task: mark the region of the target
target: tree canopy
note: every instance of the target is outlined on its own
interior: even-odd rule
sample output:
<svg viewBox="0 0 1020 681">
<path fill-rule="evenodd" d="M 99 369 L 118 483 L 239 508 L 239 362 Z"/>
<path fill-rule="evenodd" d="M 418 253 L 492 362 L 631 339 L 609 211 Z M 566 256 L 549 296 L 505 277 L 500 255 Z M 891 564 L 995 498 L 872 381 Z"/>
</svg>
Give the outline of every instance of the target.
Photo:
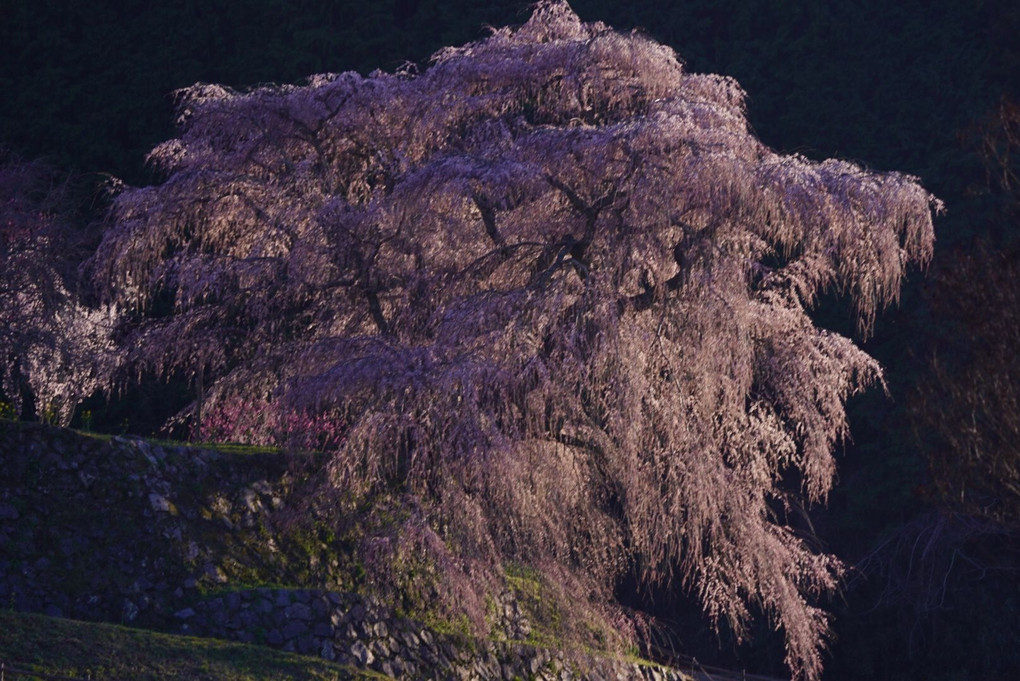
<svg viewBox="0 0 1020 681">
<path fill-rule="evenodd" d="M 787 665 L 800 677 L 818 679 L 828 622 L 818 600 L 836 587 L 839 561 L 813 551 L 788 516 L 800 503 L 823 501 L 835 481 L 834 449 L 847 434 L 845 400 L 882 377 L 879 365 L 848 338 L 815 326 L 809 313 L 819 293 L 835 288 L 852 298 L 860 332 L 867 334 L 880 308 L 896 300 L 907 267 L 931 258 L 935 199 L 910 175 L 873 172 L 842 160 L 814 161 L 771 151 L 748 129 L 743 92 L 732 78 L 690 73 L 672 51 L 644 36 L 580 21 L 565 2 L 545 0 L 523 26 L 494 30 L 487 39 L 438 52 L 424 72 L 321 74 L 301 86 L 266 86 L 243 92 L 201 83 L 179 93 L 179 135 L 149 155 L 167 179 L 157 186 L 125 189 L 115 200 L 110 226 L 90 268 L 109 301 L 133 310 L 121 360 L 135 366 L 200 376 L 208 412 L 235 410 L 239 400 L 267 413 L 312 415 L 342 425 L 342 438 L 331 435 L 333 488 L 344 493 L 397 490 L 418 507 L 387 551 L 414 549 L 439 569 L 439 578 L 467 605 L 492 585 L 494 565 L 526 563 L 595 609 L 611 601 L 614 582 L 632 566 L 648 582 L 680 581 L 695 591 L 708 614 L 740 634 L 754 614 L 763 613 L 785 632 Z M 282 430 L 248 422 L 247 437 L 268 439 Z"/>
</svg>

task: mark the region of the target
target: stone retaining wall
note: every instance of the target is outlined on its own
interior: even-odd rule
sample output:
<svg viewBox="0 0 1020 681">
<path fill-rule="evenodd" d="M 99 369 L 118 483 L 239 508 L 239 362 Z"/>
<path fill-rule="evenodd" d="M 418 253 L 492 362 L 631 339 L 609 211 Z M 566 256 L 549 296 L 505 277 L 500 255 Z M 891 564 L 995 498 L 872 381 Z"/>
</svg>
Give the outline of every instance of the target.
<svg viewBox="0 0 1020 681">
<path fill-rule="evenodd" d="M 265 645 L 364 667 L 401 679 L 682 679 L 681 674 L 621 661 L 567 655 L 518 642 L 497 642 L 440 634 L 409 620 L 395 618 L 383 605 L 342 587 L 350 572 L 337 539 L 319 540 L 276 522 L 275 517 L 301 494 L 283 455 L 255 455 L 150 443 L 138 438 L 102 439 L 40 425 L 0 421 L 0 607 L 85 620 L 112 622 Z M 508 593 L 500 626 L 506 638 L 527 638 L 531 629 Z M 295 589 L 242 589 L 238 585 L 255 583 L 297 585 Z"/>
<path fill-rule="evenodd" d="M 315 590 L 258 589 L 232 592 L 211 598 L 176 613 L 180 632 L 266 645 L 373 670 L 397 679 L 540 679 L 544 680 L 589 679 L 640 679 L 648 681 L 683 681 L 684 675 L 660 667 L 641 665 L 627 661 L 571 655 L 569 659 L 562 653 L 519 642 L 484 641 L 437 633 L 411 620 L 394 617 L 385 606 L 361 595 Z"/>
</svg>

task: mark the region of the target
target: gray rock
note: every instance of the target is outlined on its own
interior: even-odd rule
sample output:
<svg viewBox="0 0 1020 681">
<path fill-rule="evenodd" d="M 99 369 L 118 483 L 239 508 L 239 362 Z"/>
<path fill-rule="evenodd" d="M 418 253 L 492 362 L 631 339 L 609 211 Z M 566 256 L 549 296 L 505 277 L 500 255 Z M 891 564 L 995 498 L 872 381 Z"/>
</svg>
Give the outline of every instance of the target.
<svg viewBox="0 0 1020 681">
<path fill-rule="evenodd" d="M 299 602 L 291 605 L 285 609 L 285 615 L 286 619 L 308 621 L 312 619 L 312 612 L 310 607 L 304 603 Z"/>
<path fill-rule="evenodd" d="M 360 623 L 365 619 L 366 612 L 365 607 L 360 603 L 358 603 L 353 606 L 349 612 L 350 619 L 355 622 Z"/>
<path fill-rule="evenodd" d="M 221 568 L 210 563 L 207 563 L 203 569 L 203 576 L 211 580 L 212 582 L 221 584 L 227 582 L 227 577 Z"/>
<path fill-rule="evenodd" d="M 308 633 L 308 629 L 306 623 L 299 621 L 290 621 L 283 627 L 282 634 L 285 640 L 293 640 L 300 636 Z"/>
<path fill-rule="evenodd" d="M 369 647 L 377 656 L 384 657 L 389 656 L 391 652 L 390 647 L 385 639 L 377 639 L 372 641 L 371 642 Z"/>
<path fill-rule="evenodd" d="M 221 628 L 227 626 L 228 622 L 230 619 L 229 615 L 225 610 L 219 609 L 210 611 L 209 616 L 209 621 L 216 626 Z"/>
<path fill-rule="evenodd" d="M 139 609 L 137 605 L 130 600 L 125 600 L 122 611 L 122 618 L 124 622 L 129 623 L 134 621 L 137 617 L 139 613 Z"/>
<path fill-rule="evenodd" d="M 375 659 L 373 655 L 361 640 L 355 642 L 350 648 L 351 654 L 360 665 L 367 666 L 371 664 Z"/>
<path fill-rule="evenodd" d="M 296 648 L 298 653 L 305 655 L 312 655 L 317 653 L 321 648 L 316 639 L 309 635 L 303 635 L 298 638 L 296 642 Z"/>
<path fill-rule="evenodd" d="M 249 513 L 256 513 L 261 510 L 262 505 L 253 489 L 247 489 L 243 491 L 242 496 L 245 507 Z"/>
</svg>

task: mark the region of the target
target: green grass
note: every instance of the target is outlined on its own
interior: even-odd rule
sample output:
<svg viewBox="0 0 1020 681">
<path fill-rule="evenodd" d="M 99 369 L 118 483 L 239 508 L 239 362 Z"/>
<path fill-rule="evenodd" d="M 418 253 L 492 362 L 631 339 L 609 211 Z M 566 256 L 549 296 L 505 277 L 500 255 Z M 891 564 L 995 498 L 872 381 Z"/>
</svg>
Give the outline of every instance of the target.
<svg viewBox="0 0 1020 681">
<path fill-rule="evenodd" d="M 81 436 L 105 442 L 109 442 L 116 438 L 140 438 L 151 445 L 176 448 L 184 448 L 212 450 L 225 454 L 286 454 L 285 450 L 279 447 L 246 444 L 235 442 L 228 442 L 206 441 L 198 442 L 137 436 L 129 434 L 121 435 L 70 428 L 66 429 Z"/>
<path fill-rule="evenodd" d="M 99 681 L 167 681 L 175 679 L 194 681 L 287 681 L 318 680 L 327 681 L 385 679 L 390 677 L 315 658 L 286 653 L 263 647 L 208 639 L 163 634 L 106 624 L 87 623 L 0 610 L 0 659 L 8 669 L 16 668 L 53 676 L 62 676 Z M 14 681 L 25 681 L 34 677 L 7 675 Z"/>
</svg>

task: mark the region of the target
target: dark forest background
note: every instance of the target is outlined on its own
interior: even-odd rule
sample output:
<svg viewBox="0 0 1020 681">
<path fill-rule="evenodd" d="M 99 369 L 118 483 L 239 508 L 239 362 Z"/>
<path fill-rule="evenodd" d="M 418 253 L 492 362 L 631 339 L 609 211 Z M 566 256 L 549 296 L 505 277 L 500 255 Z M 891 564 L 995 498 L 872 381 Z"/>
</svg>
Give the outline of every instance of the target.
<svg viewBox="0 0 1020 681">
<path fill-rule="evenodd" d="M 853 439 L 842 458 L 840 483 L 827 508 L 809 511 L 819 545 L 854 565 L 841 600 L 830 605 L 837 617 L 827 678 L 1020 678 L 1020 583 L 1017 578 L 1017 493 L 996 486 L 1017 467 L 1016 404 L 987 408 L 980 418 L 999 440 L 976 463 L 950 431 L 964 396 L 1019 377 L 1008 334 L 1016 335 L 1016 239 L 1020 201 L 1017 179 L 1020 151 L 1020 4 L 1010 0 L 742 0 L 647 1 L 572 0 L 583 21 L 600 20 L 622 30 L 637 28 L 675 49 L 691 71 L 731 75 L 749 92 L 749 118 L 761 139 L 776 149 L 817 159 L 837 157 L 918 176 L 948 207 L 937 222 L 936 259 L 927 272 L 914 272 L 899 306 L 883 314 L 865 346 L 887 369 L 888 394 L 876 389 L 852 402 Z M 485 27 L 523 22 L 529 6 L 519 0 L 395 0 L 315 2 L 308 0 L 180 0 L 167 4 L 136 0 L 0 0 L 0 145 L 24 159 L 42 158 L 78 179 L 82 224 L 102 216 L 102 185 L 110 175 L 134 185 L 156 182 L 143 160 L 153 145 L 173 136 L 173 91 L 200 81 L 243 87 L 266 82 L 300 82 L 318 72 L 394 70 L 409 61 L 425 66 L 432 51 L 482 37 Z M 764 671 L 781 670 L 781 638 L 766 630 L 747 646 L 716 639 L 678 593 L 630 595 L 674 627 L 672 644 L 699 659 Z M 99 396 L 89 405 L 95 428 L 149 433 L 185 400 L 179 387 L 151 385 L 111 401 Z M 819 307 L 818 322 L 850 334 L 853 326 L 836 298 Z M 962 483 L 987 491 L 975 502 L 964 493 Z M 978 363 L 978 380 L 960 380 Z"/>
</svg>

